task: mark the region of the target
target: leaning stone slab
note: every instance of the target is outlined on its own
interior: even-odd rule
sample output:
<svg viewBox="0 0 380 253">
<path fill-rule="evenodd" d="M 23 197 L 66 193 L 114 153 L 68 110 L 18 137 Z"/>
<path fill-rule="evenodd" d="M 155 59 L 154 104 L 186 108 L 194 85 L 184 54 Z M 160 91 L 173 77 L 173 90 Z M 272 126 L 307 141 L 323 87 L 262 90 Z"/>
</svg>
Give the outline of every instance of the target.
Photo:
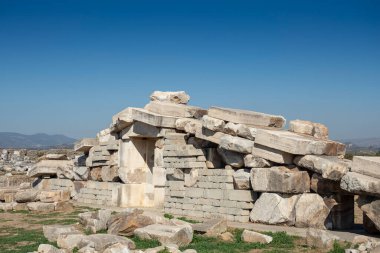
<svg viewBox="0 0 380 253">
<path fill-rule="evenodd" d="M 190 225 L 175 226 L 173 225 L 154 224 L 145 227 L 136 229 L 134 232 L 135 236 L 136 236 L 142 239 L 150 240 L 154 239 L 159 241 L 161 244 L 166 245 L 171 244 L 175 244 L 179 246 L 186 246 L 192 241 L 193 235 L 193 231 Z"/>
<path fill-rule="evenodd" d="M 328 138 L 328 129 L 325 125 L 308 121 L 300 120 L 294 120 L 289 122 L 289 131 L 293 132 L 312 136 L 316 138 L 321 139 L 327 140 Z"/>
<path fill-rule="evenodd" d="M 257 135 L 255 141 L 255 143 L 268 147 L 283 151 L 288 153 L 302 155 L 312 154 L 317 155 L 327 155 L 331 156 L 344 155 L 345 153 L 345 145 L 341 143 L 332 141 L 316 139 L 311 137 L 304 136 L 287 131 L 282 131 L 261 129 L 257 129 Z"/>
<path fill-rule="evenodd" d="M 349 172 L 344 176 L 342 177 L 340 185 L 341 188 L 349 192 L 361 195 L 366 195 L 379 196 L 380 198 L 380 181 L 379 179 L 364 175 L 354 172 Z"/>
<path fill-rule="evenodd" d="M 328 179 L 338 181 L 350 170 L 352 162 L 350 160 L 342 159 L 332 156 L 305 155 L 306 156 L 298 156 L 294 159 L 294 163 L 299 166 L 313 171 L 322 175 L 322 177 Z"/>
<path fill-rule="evenodd" d="M 192 118 L 196 118 L 198 119 L 207 114 L 207 110 L 203 109 L 199 107 L 186 105 L 182 104 L 177 104 L 168 102 L 152 101 L 143 108 L 147 110 L 149 110 L 148 111 L 162 115 L 168 116 L 181 117 Z"/>
<path fill-rule="evenodd" d="M 153 138 L 161 137 L 160 136 L 160 129 L 154 126 L 141 122 L 136 121 L 133 125 L 127 127 L 121 131 L 120 135 L 121 139 L 125 140 L 130 138 L 131 137 Z"/>
<path fill-rule="evenodd" d="M 223 131 L 225 133 L 233 136 L 237 136 L 251 140 L 254 140 L 256 135 L 256 128 L 247 126 L 248 125 L 241 124 L 237 124 L 230 122 L 229 122 L 224 126 Z"/>
<path fill-rule="evenodd" d="M 321 229 L 325 229 L 325 222 L 330 212 L 330 210 L 326 205 L 322 197 L 317 194 L 313 193 L 303 193 L 300 197 L 295 207 L 296 213 L 295 227 L 312 227 Z"/>
<path fill-rule="evenodd" d="M 90 149 L 94 146 L 98 145 L 98 142 L 96 138 L 84 138 L 86 139 L 82 139 L 76 142 L 75 142 L 74 146 L 74 150 L 77 152 L 81 152 L 88 153 Z"/>
<path fill-rule="evenodd" d="M 353 162 L 351 170 L 353 172 L 373 177 L 380 179 L 380 157 L 356 156 L 353 157 Z"/>
<path fill-rule="evenodd" d="M 291 170 L 285 167 L 273 167 L 269 168 L 251 168 L 251 183 L 253 191 L 262 192 L 267 192 L 290 193 L 302 193 L 310 191 L 310 179 L 308 173 L 304 171 Z"/>
<path fill-rule="evenodd" d="M 216 132 L 208 129 L 204 127 L 199 127 L 196 131 L 195 136 L 200 139 L 205 140 L 206 140 L 213 143 L 220 144 L 221 140 L 222 137 L 227 135 L 221 132 Z"/>
<path fill-rule="evenodd" d="M 155 91 L 151 94 L 150 99 L 151 101 L 170 102 L 170 103 L 181 104 L 186 104 L 189 102 L 190 98 L 190 97 L 186 92 L 182 91 L 166 92 L 159 91 Z"/>
<path fill-rule="evenodd" d="M 208 111 L 208 116 L 224 120 L 229 122 L 238 123 L 255 126 L 282 128 L 285 125 L 285 121 L 284 117 L 280 116 L 266 114 L 252 111 L 235 109 L 215 107 L 211 107 Z"/>
<path fill-rule="evenodd" d="M 288 197 L 273 193 L 263 193 L 260 197 L 254 204 L 254 206 L 250 214 L 250 221 L 267 224 L 274 224 L 295 225 L 295 205 L 299 199 L 299 195 L 295 195 Z"/>
<path fill-rule="evenodd" d="M 139 121 L 153 126 L 160 127 L 171 128 L 175 128 L 175 123 L 178 118 L 179 117 L 176 117 L 166 116 L 150 112 L 144 109 L 136 108 L 132 108 L 132 119 L 135 121 Z"/>
<path fill-rule="evenodd" d="M 244 139 L 244 138 L 227 135 L 224 135 L 220 140 L 220 147 L 221 147 L 227 150 L 234 151 L 239 153 L 250 154 L 254 145 L 254 142 L 250 140 Z"/>
<path fill-rule="evenodd" d="M 133 120 L 132 113 L 133 108 L 129 107 L 118 113 L 112 117 L 112 123 L 110 128 L 111 132 L 118 132 L 127 127 L 133 124 Z"/>
<path fill-rule="evenodd" d="M 254 156 L 251 154 L 247 154 L 249 155 L 244 156 L 244 163 L 245 167 L 254 168 L 260 168 L 271 167 L 272 165 L 273 164 L 269 161 L 265 159 L 260 157 Z"/>
<path fill-rule="evenodd" d="M 252 149 L 252 155 L 256 157 L 261 157 L 265 159 L 276 163 L 283 164 L 293 164 L 294 155 L 278 150 L 268 147 L 260 145 L 256 143 L 255 143 L 253 148 Z"/>
<path fill-rule="evenodd" d="M 360 208 L 365 214 L 373 223 L 378 231 L 379 229 L 380 231 L 380 199 L 373 198 L 366 196 L 359 196 L 357 202 Z"/>
</svg>

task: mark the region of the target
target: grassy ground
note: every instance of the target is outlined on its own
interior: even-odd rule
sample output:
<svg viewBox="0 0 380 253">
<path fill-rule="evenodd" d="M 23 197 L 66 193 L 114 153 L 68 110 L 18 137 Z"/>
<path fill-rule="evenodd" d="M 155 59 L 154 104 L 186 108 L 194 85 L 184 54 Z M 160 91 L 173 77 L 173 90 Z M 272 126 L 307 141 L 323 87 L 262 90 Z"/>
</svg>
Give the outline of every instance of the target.
<svg viewBox="0 0 380 253">
<path fill-rule="evenodd" d="M 0 253 L 24 253 L 37 250 L 39 244 L 45 243 L 49 243 L 43 236 L 42 225 L 59 224 L 74 224 L 78 223 L 78 214 L 85 211 L 94 210 L 89 208 L 77 207 L 73 212 L 67 213 L 33 213 L 26 211 L 0 212 Z M 267 234 L 273 237 L 273 241 L 269 244 L 247 243 L 241 241 L 241 236 L 242 230 L 229 230 L 234 236 L 234 242 L 225 242 L 217 238 L 206 237 L 195 233 L 192 243 L 189 246 L 181 248 L 181 250 L 190 249 L 195 249 L 199 253 L 241 253 L 245 252 L 252 253 L 268 253 L 306 252 L 321 253 L 327 252 L 305 246 L 305 243 L 303 239 L 288 235 L 283 232 L 272 233 L 268 232 Z M 159 241 L 149 240 L 142 240 L 135 237 L 130 238 L 135 242 L 138 249 L 143 249 L 156 247 L 160 245 Z M 344 247 L 338 244 L 334 248 L 330 253 L 344 253 Z M 198 222 L 181 217 L 180 219 L 193 223 Z M 107 231 L 101 231 L 103 234 Z"/>
</svg>

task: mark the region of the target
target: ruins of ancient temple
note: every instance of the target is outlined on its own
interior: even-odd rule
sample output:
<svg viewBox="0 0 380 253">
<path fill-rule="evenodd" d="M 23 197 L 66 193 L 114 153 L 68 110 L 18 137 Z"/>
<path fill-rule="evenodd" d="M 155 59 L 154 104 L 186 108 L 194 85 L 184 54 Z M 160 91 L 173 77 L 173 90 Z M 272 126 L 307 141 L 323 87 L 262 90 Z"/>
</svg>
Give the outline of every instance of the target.
<svg viewBox="0 0 380 253">
<path fill-rule="evenodd" d="M 354 224 L 354 196 L 359 194 L 358 205 L 365 212 L 364 225 L 368 228 L 380 229 L 380 158 L 370 157 L 354 157 L 353 161 L 344 159 L 345 145 L 328 139 L 328 128 L 322 124 L 299 120 L 289 121 L 287 130 L 285 117 L 251 111 L 217 107 L 206 109 L 188 105 L 190 98 L 185 92 L 154 92 L 150 97 L 150 102 L 143 108 L 129 107 L 113 116 L 109 128 L 100 131 L 94 139 L 83 139 L 75 144 L 75 151 L 82 153 L 71 160 L 61 157 L 46 157 L 28 171 L 28 176 L 39 179 L 34 184 L 35 188 L 46 190 L 69 190 L 71 199 L 80 203 L 108 206 L 153 208 L 161 209 L 170 214 L 200 218 L 223 217 L 229 221 L 287 225 L 299 227 L 312 227 L 326 229 L 348 229 Z"/>
</svg>

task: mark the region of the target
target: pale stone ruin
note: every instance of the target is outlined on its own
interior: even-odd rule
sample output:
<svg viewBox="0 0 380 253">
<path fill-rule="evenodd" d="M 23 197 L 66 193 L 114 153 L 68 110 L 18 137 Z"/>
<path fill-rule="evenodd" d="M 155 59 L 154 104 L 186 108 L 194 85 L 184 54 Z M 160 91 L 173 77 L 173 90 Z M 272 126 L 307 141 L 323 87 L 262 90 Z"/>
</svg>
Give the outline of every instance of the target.
<svg viewBox="0 0 380 253">
<path fill-rule="evenodd" d="M 64 157 L 46 157 L 28 171 L 28 176 L 36 179 L 33 184 L 34 189 L 51 194 L 58 192 L 64 195 L 65 199 L 56 198 L 52 203 L 66 202 L 67 196 L 79 203 L 130 208 L 155 208 L 176 216 L 186 216 L 201 219 L 219 218 L 235 222 L 248 222 L 332 230 L 350 229 L 354 224 L 354 196 L 359 195 L 357 202 L 364 214 L 364 228 L 370 232 L 378 232 L 380 228 L 380 157 L 354 157 L 353 161 L 344 159 L 345 145 L 328 139 L 328 128 L 322 124 L 299 120 L 289 121 L 289 129 L 285 129 L 285 117 L 244 110 L 215 107 L 205 109 L 188 105 L 190 98 L 185 92 L 155 92 L 150 96 L 150 102 L 143 108 L 129 107 L 113 116 L 109 127 L 99 132 L 95 138 L 81 140 L 75 144 L 75 151 L 84 153 L 71 160 Z M 136 232 L 150 238 L 159 225 L 153 224 Z M 253 233 L 245 232 L 245 238 L 256 237 Z M 260 240 L 270 241 L 264 237 Z"/>
</svg>

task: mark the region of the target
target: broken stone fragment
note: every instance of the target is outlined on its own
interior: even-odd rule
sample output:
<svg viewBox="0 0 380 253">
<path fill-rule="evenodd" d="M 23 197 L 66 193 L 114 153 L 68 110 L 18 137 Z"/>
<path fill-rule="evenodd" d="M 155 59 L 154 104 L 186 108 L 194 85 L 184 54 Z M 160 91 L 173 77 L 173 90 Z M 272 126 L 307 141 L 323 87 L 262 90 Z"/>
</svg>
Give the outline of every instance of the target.
<svg viewBox="0 0 380 253">
<path fill-rule="evenodd" d="M 269 127 L 282 128 L 285 124 L 285 119 L 281 116 L 271 115 L 252 111 L 236 109 L 226 108 L 215 107 L 211 107 L 208 111 L 208 115 L 215 118 L 230 122 L 244 124 L 252 126 L 258 126 Z"/>
<path fill-rule="evenodd" d="M 256 128 L 252 127 L 249 127 L 243 124 L 237 124 L 230 122 L 229 122 L 224 126 L 223 131 L 225 133 L 233 136 L 237 136 L 251 140 L 254 140 L 256 135 Z"/>
<path fill-rule="evenodd" d="M 256 143 L 255 143 L 253 148 L 252 149 L 252 155 L 256 157 L 261 157 L 265 159 L 276 163 L 283 164 L 293 164 L 294 155 L 278 150 L 268 147 L 263 146 Z"/>
<path fill-rule="evenodd" d="M 250 169 L 239 169 L 233 173 L 234 187 L 236 189 L 245 190 L 252 189 L 250 181 Z"/>
<path fill-rule="evenodd" d="M 250 140 L 244 139 L 244 138 L 227 135 L 224 135 L 220 140 L 220 147 L 221 147 L 227 150 L 234 151 L 241 153 L 248 154 L 252 153 L 252 149 L 254 145 L 254 142 Z"/>
<path fill-rule="evenodd" d="M 207 115 L 204 115 L 202 118 L 202 126 L 210 130 L 218 132 L 222 132 L 224 128 L 225 124 L 226 123 L 222 120 L 211 117 Z"/>
<path fill-rule="evenodd" d="M 47 238 L 49 242 L 56 242 L 58 238 L 61 234 L 74 233 L 76 233 L 81 234 L 79 230 L 72 225 L 44 225 L 43 228 L 43 233 L 45 237 L 46 238 Z"/>
<path fill-rule="evenodd" d="M 183 91 L 166 92 L 158 91 L 154 91 L 150 96 L 150 100 L 152 101 L 169 102 L 177 104 L 186 104 L 189 102 L 190 98 L 190 96 Z"/>
<path fill-rule="evenodd" d="M 302 193 L 310 191 L 310 179 L 308 173 L 305 171 L 292 170 L 286 167 L 282 166 L 283 167 L 259 168 L 251 168 L 251 183 L 253 191 L 262 192 L 294 193 Z"/>
<path fill-rule="evenodd" d="M 349 192 L 361 195 L 367 195 L 376 196 L 380 197 L 380 181 L 379 179 L 364 175 L 354 172 L 349 172 L 341 178 L 340 187 L 344 190 L 348 191 Z"/>
<path fill-rule="evenodd" d="M 357 201 L 358 205 L 360 208 L 364 213 L 373 223 L 376 227 L 377 230 L 380 230 L 380 199 L 372 197 L 366 196 L 359 196 L 358 200 Z"/>
<path fill-rule="evenodd" d="M 225 164 L 229 165 L 236 168 L 240 168 L 244 166 L 244 161 L 243 154 L 236 152 L 227 150 L 222 148 L 218 148 L 217 151 L 220 156 Z"/>
<path fill-rule="evenodd" d="M 301 134 L 309 135 L 319 139 L 322 139 L 327 140 L 328 138 L 328 129 L 325 125 L 308 121 L 300 120 L 294 120 L 289 122 L 289 131 Z"/>
<path fill-rule="evenodd" d="M 76 142 L 75 141 L 74 147 L 74 151 L 79 152 L 81 152 L 88 153 L 90 149 L 94 146 L 98 145 L 98 140 L 95 138 L 84 138 L 86 139 L 82 139 Z"/>
<path fill-rule="evenodd" d="M 322 197 L 317 194 L 311 193 L 305 193 L 300 196 L 295 206 L 296 217 L 295 220 L 295 227 L 312 227 L 322 229 L 326 229 L 325 222 L 330 212 L 330 210 L 326 205 Z"/>
<path fill-rule="evenodd" d="M 118 243 L 124 245 L 128 247 L 128 249 L 135 249 L 135 244 L 132 240 L 125 237 L 115 235 L 105 234 L 92 234 L 94 235 L 89 235 L 83 238 L 82 239 L 78 244 L 78 248 L 83 249 L 81 248 L 89 247 L 89 246 L 98 252 L 103 252 L 110 246 Z"/>
<path fill-rule="evenodd" d="M 264 158 L 254 156 L 251 154 L 247 154 L 249 155 L 244 156 L 244 163 L 245 167 L 254 168 L 260 168 L 271 167 L 272 165 L 273 164 L 269 161 L 264 159 Z"/>
<path fill-rule="evenodd" d="M 248 230 L 244 230 L 241 236 L 241 240 L 244 242 L 251 243 L 256 243 L 267 244 L 269 243 L 274 239 L 270 236 L 269 236 L 256 232 Z"/>
<path fill-rule="evenodd" d="M 149 111 L 161 115 L 178 117 L 193 118 L 199 119 L 203 117 L 202 116 L 207 114 L 207 110 L 205 110 L 199 107 L 186 105 L 182 104 L 177 104 L 168 102 L 152 101 L 143 108 Z"/>
<path fill-rule="evenodd" d="M 328 179 L 338 181 L 350 170 L 352 162 L 349 160 L 343 159 L 333 156 L 326 156 L 308 155 L 303 156 L 298 156 L 294 158 L 294 163 L 299 166 L 313 171 L 322 175 L 322 177 Z"/>
<path fill-rule="evenodd" d="M 198 129 L 202 127 L 202 121 L 197 119 L 187 118 L 181 118 L 176 120 L 176 129 L 184 131 L 187 133 L 195 134 L 197 130 Z"/>
<path fill-rule="evenodd" d="M 320 248 L 328 250 L 333 248 L 334 242 L 340 240 L 340 238 L 334 235 L 327 231 L 319 229 L 312 228 L 308 228 L 306 234 L 306 241 L 308 246 L 313 247 Z"/>
<path fill-rule="evenodd" d="M 195 232 L 201 233 L 206 235 L 207 236 L 217 236 L 227 231 L 227 221 L 224 219 L 213 219 L 200 223 L 192 224 L 192 227 Z"/>
</svg>

